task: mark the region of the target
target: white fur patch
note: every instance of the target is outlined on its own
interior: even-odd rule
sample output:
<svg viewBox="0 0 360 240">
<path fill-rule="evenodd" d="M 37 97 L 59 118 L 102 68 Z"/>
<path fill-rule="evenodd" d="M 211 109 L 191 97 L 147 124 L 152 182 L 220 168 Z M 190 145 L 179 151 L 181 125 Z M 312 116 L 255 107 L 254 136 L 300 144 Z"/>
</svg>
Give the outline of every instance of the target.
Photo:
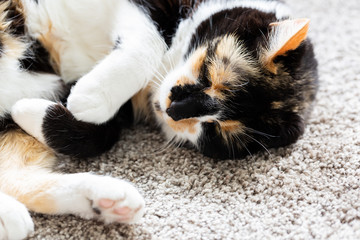
<svg viewBox="0 0 360 240">
<path fill-rule="evenodd" d="M 5 240 L 18 240 L 23 239 L 29 236 L 34 230 L 34 225 L 29 213 L 24 205 L 13 198 L 0 192 L 0 239 Z"/>
<path fill-rule="evenodd" d="M 46 144 L 42 131 L 43 120 L 46 114 L 46 110 L 52 105 L 55 105 L 55 103 L 47 100 L 41 99 L 22 99 L 15 104 L 12 108 L 11 113 L 13 119 L 21 128 L 44 144 Z"/>
<path fill-rule="evenodd" d="M 0 79 L 0 85 L 2 86 L 0 90 L 0 118 L 10 111 L 11 107 L 15 104 L 15 102 L 23 98 L 37 98 L 56 99 L 61 89 L 60 77 L 54 75 L 48 74 L 33 74 L 25 72 L 19 70 L 17 64 L 11 61 L 5 55 L 0 58 L 0 70 L 1 74 Z"/>
<path fill-rule="evenodd" d="M 26 23 L 29 28 L 29 33 L 34 37 L 48 36 L 52 45 L 56 47 L 56 53 L 59 59 L 59 67 L 62 78 L 69 83 L 81 78 L 74 87 L 68 100 L 68 107 L 77 120 L 100 124 L 108 120 L 115 115 L 119 108 L 141 89 L 145 87 L 160 64 L 166 49 L 166 45 L 153 23 L 140 9 L 126 0 L 108 0 L 104 2 L 95 0 L 59 1 L 46 1 L 42 0 L 37 4 L 31 0 L 25 0 L 25 7 L 28 18 Z M 118 37 L 121 43 L 118 49 L 112 50 Z"/>
</svg>

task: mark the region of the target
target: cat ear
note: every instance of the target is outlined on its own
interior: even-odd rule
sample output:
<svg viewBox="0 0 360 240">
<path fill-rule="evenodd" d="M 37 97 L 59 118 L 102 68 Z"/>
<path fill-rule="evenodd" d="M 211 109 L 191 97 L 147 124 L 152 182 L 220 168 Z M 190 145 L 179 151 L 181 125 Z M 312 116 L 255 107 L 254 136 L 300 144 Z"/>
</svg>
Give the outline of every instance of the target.
<svg viewBox="0 0 360 240">
<path fill-rule="evenodd" d="M 275 74 L 277 73 L 277 67 L 274 62 L 275 58 L 278 56 L 285 55 L 288 51 L 293 50 L 299 47 L 302 42 L 306 39 L 309 27 L 310 19 L 294 19 L 292 20 L 287 20 L 279 22 L 274 22 L 269 25 L 271 29 L 268 46 L 261 56 L 261 61 L 265 68 L 271 72 Z"/>
</svg>

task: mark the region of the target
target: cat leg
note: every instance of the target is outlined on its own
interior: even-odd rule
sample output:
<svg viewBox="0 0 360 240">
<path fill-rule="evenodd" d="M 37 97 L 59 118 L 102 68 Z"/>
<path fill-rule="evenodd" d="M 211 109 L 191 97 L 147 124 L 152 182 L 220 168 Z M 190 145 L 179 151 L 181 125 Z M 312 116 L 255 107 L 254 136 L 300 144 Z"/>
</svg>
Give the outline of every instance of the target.
<svg viewBox="0 0 360 240">
<path fill-rule="evenodd" d="M 76 120 L 69 110 L 60 104 L 43 99 L 22 99 L 14 105 L 11 112 L 13 120 L 28 133 L 57 152 L 63 154 L 81 158 L 84 158 L 97 156 L 110 149 L 118 139 L 122 128 L 132 125 L 133 120 L 132 106 L 130 101 L 122 106 L 114 118 L 103 124 L 94 124 Z"/>
<path fill-rule="evenodd" d="M 34 230 L 34 225 L 32 220 L 28 211 L 24 205 L 13 198 L 1 192 L 0 193 L 0 239 L 9 239 L 13 240 L 18 239 L 23 239 L 30 235 Z"/>
<path fill-rule="evenodd" d="M 114 30 L 113 43 L 114 41 L 114 50 L 88 73 L 79 80 L 73 88 L 69 97 L 67 107 L 77 120 L 99 124 L 106 122 L 115 115 L 119 108 L 141 89 L 145 87 L 159 66 L 166 49 L 166 45 L 152 21 L 144 14 L 142 10 L 133 5 L 128 3 L 129 6 L 121 8 L 116 22 L 118 23 Z"/>
<path fill-rule="evenodd" d="M 0 191 L 13 197 L 25 205 L 29 210 L 41 213 L 50 214 L 74 214 L 86 218 L 97 218 L 107 223 L 112 222 L 133 223 L 139 220 L 142 216 L 144 212 L 144 201 L 142 197 L 133 185 L 127 182 L 107 176 L 99 176 L 87 173 L 71 174 L 64 174 L 52 173 L 50 169 L 55 160 L 53 153 L 50 150 L 30 136 L 19 130 L 14 130 L 6 132 L 1 138 L 0 141 L 2 148 L 0 159 Z"/>
<path fill-rule="evenodd" d="M 24 99 L 16 103 L 12 109 L 12 116 L 15 122 L 30 134 L 60 153 L 80 157 L 89 157 L 96 156 L 108 150 L 117 141 L 121 128 L 132 122 L 133 113 L 127 103 L 132 96 L 147 84 L 160 64 L 166 49 L 166 45 L 154 25 L 141 10 L 132 5 L 123 12 L 119 13 L 118 25 L 114 31 L 114 44 L 116 48 L 91 71 L 79 80 L 73 88 L 67 102 L 68 110 L 58 105 L 41 100 Z M 129 19 L 135 20 L 130 22 Z"/>
</svg>

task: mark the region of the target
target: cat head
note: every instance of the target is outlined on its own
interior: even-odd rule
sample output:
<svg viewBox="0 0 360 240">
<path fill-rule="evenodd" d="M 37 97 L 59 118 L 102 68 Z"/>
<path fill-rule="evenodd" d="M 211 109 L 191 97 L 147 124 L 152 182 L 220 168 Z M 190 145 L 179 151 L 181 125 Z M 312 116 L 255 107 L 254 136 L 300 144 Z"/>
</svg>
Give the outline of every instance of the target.
<svg viewBox="0 0 360 240">
<path fill-rule="evenodd" d="M 306 38 L 310 20 L 305 19 L 285 20 L 279 21 L 273 16 L 251 16 L 241 20 L 226 15 L 234 21 L 225 24 L 221 17 L 214 15 L 210 23 L 204 22 L 199 26 L 181 63 L 166 76 L 154 98 L 154 105 L 156 114 L 169 138 L 182 142 L 190 142 L 206 156 L 222 159 L 243 157 L 259 150 L 288 145 L 295 142 L 303 132 L 305 115 L 316 93 L 316 62 L 311 44 Z M 219 17 L 218 29 L 212 29 L 217 23 L 217 17 Z"/>
</svg>

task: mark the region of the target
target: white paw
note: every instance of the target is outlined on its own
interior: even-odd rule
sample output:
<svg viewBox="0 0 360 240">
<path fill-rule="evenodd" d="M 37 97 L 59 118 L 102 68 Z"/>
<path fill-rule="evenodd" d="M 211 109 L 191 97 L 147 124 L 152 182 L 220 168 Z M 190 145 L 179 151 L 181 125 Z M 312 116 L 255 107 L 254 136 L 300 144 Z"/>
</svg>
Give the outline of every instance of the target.
<svg viewBox="0 0 360 240">
<path fill-rule="evenodd" d="M 29 134 L 36 138 L 41 142 L 45 144 L 45 140 L 42 132 L 42 128 L 43 120 L 46 114 L 46 110 L 47 110 L 49 106 L 54 105 L 55 103 L 47 100 L 41 99 L 23 99 L 16 102 L 12 108 L 11 113 L 13 120 L 25 131 Z"/>
<path fill-rule="evenodd" d="M 97 176 L 89 174 L 75 174 L 82 178 L 81 183 L 77 187 L 82 194 L 85 201 L 82 200 L 78 202 L 81 205 L 86 202 L 90 206 L 78 213 L 85 218 L 97 218 L 107 223 L 113 222 L 130 223 L 138 222 L 144 214 L 145 203 L 143 198 L 133 185 L 125 181 L 106 176 Z"/>
<path fill-rule="evenodd" d="M 112 118 L 115 113 L 117 109 L 117 106 L 112 106 L 114 105 L 111 100 L 109 94 L 104 93 L 101 88 L 96 85 L 92 84 L 87 85 L 83 87 L 82 85 L 78 86 L 76 85 L 72 90 L 67 100 L 67 107 L 77 120 L 80 120 L 86 122 L 100 124 L 105 122 Z"/>
<path fill-rule="evenodd" d="M 0 210 L 0 240 L 12 240 L 23 239 L 27 237 L 34 232 L 34 225 L 32 220 L 25 206 L 21 203 L 10 197 L 0 193 L 0 203 L 1 201 Z"/>
</svg>

